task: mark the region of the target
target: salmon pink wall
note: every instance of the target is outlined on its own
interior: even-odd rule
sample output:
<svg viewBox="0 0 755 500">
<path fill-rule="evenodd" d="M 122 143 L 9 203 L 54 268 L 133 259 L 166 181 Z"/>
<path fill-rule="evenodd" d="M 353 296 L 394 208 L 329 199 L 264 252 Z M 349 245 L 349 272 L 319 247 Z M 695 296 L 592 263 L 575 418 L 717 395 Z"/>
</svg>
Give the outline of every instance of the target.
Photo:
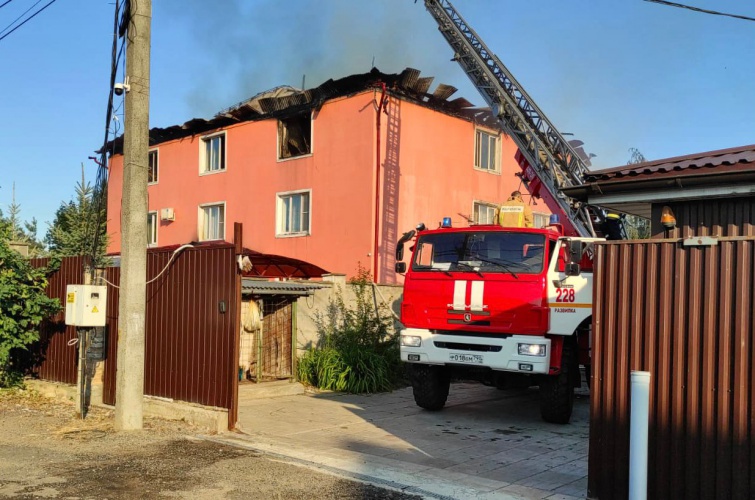
<svg viewBox="0 0 755 500">
<path fill-rule="evenodd" d="M 175 212 L 175 222 L 161 222 L 158 231 L 158 246 L 178 244 L 198 240 L 198 207 L 205 203 L 226 202 L 225 240 L 231 240 L 234 221 L 244 224 L 244 246 L 262 252 L 301 258 L 332 271 L 354 274 L 359 260 L 368 267 L 373 231 L 372 218 L 374 194 L 374 110 L 371 104 L 373 94 L 369 92 L 348 98 L 329 101 L 312 115 L 312 155 L 278 161 L 277 156 L 277 119 L 237 124 L 226 129 L 226 170 L 204 176 L 199 174 L 200 135 L 160 144 L 157 148 L 159 157 L 159 182 L 148 187 L 149 211 L 172 207 Z M 276 193 L 311 189 L 311 219 L 309 236 L 276 237 Z M 108 211 L 109 252 L 120 252 L 120 214 L 123 156 L 112 158 L 110 169 Z"/>
<path fill-rule="evenodd" d="M 359 265 L 372 270 L 374 243 L 375 171 L 377 132 L 373 91 L 329 101 L 312 114 L 312 155 L 279 161 L 277 157 L 277 119 L 245 122 L 226 128 L 226 171 L 202 176 L 199 172 L 201 135 L 159 144 L 159 182 L 148 187 L 150 211 L 171 207 L 175 212 L 175 222 L 161 222 L 158 229 L 158 246 L 181 244 L 198 239 L 198 206 L 206 203 L 226 202 L 225 240 L 231 240 L 234 221 L 244 223 L 244 246 L 262 252 L 287 256 L 309 261 L 330 271 L 354 276 Z M 445 216 L 452 217 L 454 225 L 466 226 L 468 221 L 458 214 L 473 215 L 473 200 L 498 204 L 520 185 L 513 141 L 504 135 L 501 144 L 501 174 L 474 169 L 475 124 L 391 96 L 386 112 L 380 115 L 381 138 L 380 235 L 378 280 L 389 284 L 402 281 L 393 271 L 395 244 L 400 235 L 422 221 L 432 228 Z M 311 189 L 310 236 L 276 237 L 276 193 Z M 123 156 L 112 157 L 109 175 L 108 224 L 109 252 L 120 252 L 120 214 Z"/>
<path fill-rule="evenodd" d="M 477 127 L 493 134 L 497 131 L 477 126 L 471 122 L 447 115 L 422 106 L 392 99 L 389 108 L 390 115 L 383 120 L 394 125 L 385 129 L 383 141 L 386 147 L 385 180 L 383 213 L 395 215 L 395 222 L 383 221 L 380 274 L 388 282 L 401 282 L 402 278 L 393 272 L 395 243 L 404 232 L 414 228 L 418 222 L 424 222 L 429 227 L 436 227 L 444 217 L 451 217 L 454 226 L 469 226 L 466 217 L 473 217 L 473 202 L 498 204 L 506 200 L 515 189 L 527 193 L 516 174 L 520 169 L 514 158 L 517 148 L 508 136 L 502 135 L 500 154 L 501 172 L 494 173 L 474 168 L 475 152 L 475 138 Z M 391 151 L 391 146 L 399 144 L 398 152 Z M 548 213 L 547 207 L 532 207 Z M 398 200 L 397 206 L 391 207 L 391 200 Z M 397 192 L 397 196 L 390 196 L 388 192 Z M 394 175 L 393 170 L 398 170 L 399 175 Z"/>
</svg>

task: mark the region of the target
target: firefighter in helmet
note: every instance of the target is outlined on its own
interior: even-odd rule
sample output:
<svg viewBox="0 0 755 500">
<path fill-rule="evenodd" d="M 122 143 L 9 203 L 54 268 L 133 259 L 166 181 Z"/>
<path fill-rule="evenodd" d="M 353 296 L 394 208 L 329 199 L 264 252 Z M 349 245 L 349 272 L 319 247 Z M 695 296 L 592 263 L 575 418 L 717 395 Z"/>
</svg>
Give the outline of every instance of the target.
<svg viewBox="0 0 755 500">
<path fill-rule="evenodd" d="M 522 198 L 520 191 L 511 192 L 511 196 L 497 209 L 496 219 L 499 225 L 503 227 L 525 227 L 529 228 L 534 227 L 532 211 Z"/>
</svg>

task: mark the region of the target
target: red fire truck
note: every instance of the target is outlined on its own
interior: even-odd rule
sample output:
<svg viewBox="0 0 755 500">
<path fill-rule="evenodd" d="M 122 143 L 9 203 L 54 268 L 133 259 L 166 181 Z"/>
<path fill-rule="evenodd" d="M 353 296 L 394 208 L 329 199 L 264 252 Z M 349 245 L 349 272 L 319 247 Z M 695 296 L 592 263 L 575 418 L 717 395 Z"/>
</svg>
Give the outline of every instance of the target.
<svg viewBox="0 0 755 500">
<path fill-rule="evenodd" d="M 549 422 L 567 423 L 571 417 L 574 387 L 581 384 L 579 364 L 586 366 L 589 375 L 589 353 L 592 306 L 592 244 L 600 239 L 594 227 L 597 223 L 603 233 L 619 239 L 624 235 L 621 220 L 609 218 L 599 207 L 588 207 L 562 193 L 561 188 L 581 184 L 589 164 L 587 157 L 562 136 L 499 59 L 485 44 L 448 0 L 425 0 L 425 6 L 453 51 L 453 55 L 518 148 L 516 158 L 521 168 L 519 175 L 532 196 L 541 198 L 561 222 L 541 229 L 508 228 L 495 225 L 454 228 L 447 217 L 438 229 L 428 229 L 422 224 L 402 237 L 396 249 L 396 272 L 405 273 L 403 301 L 401 308 L 401 359 L 409 365 L 416 404 L 430 410 L 441 410 L 447 399 L 450 380 L 455 377 L 481 380 L 502 388 L 540 386 L 542 418 Z M 412 254 L 408 263 L 403 261 L 404 245 L 412 241 Z"/>
<path fill-rule="evenodd" d="M 408 363 L 416 404 L 429 410 L 439 410 L 445 405 L 451 378 L 474 379 L 503 388 L 540 386 L 541 415 L 547 422 L 568 423 L 572 412 L 574 387 L 581 384 L 579 364 L 589 366 L 589 335 L 592 310 L 592 271 L 589 257 L 592 243 L 602 238 L 564 238 L 561 225 L 556 224 L 544 229 L 507 228 L 494 225 L 453 228 L 447 222 L 437 229 L 427 229 L 421 224 L 417 230 L 405 234 L 397 248 L 397 270 L 405 273 L 401 320 L 405 328 L 401 332 L 401 360 Z M 400 261 L 406 241 L 412 241 L 413 252 L 408 264 Z"/>
</svg>

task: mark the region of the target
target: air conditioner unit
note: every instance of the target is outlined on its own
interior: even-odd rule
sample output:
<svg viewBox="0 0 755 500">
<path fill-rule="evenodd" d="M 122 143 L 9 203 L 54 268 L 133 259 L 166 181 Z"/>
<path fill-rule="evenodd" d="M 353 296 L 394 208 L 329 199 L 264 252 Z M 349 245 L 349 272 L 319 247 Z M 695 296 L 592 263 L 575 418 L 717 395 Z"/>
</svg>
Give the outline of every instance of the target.
<svg viewBox="0 0 755 500">
<path fill-rule="evenodd" d="M 161 220 L 164 221 L 174 221 L 175 219 L 174 209 L 172 208 L 165 208 L 161 209 Z"/>
</svg>

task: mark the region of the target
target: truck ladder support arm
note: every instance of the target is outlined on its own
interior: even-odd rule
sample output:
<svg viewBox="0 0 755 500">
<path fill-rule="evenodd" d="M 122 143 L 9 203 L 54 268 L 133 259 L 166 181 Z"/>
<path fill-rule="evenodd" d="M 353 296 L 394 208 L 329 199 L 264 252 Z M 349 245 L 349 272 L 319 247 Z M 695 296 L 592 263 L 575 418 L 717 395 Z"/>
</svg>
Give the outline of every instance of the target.
<svg viewBox="0 0 755 500">
<path fill-rule="evenodd" d="M 582 177 L 588 170 L 584 161 L 547 118 L 496 55 L 492 53 L 480 38 L 455 9 L 449 0 L 425 0 L 425 6 L 437 23 L 440 31 L 454 52 L 454 58 L 460 65 L 499 120 L 504 131 L 514 140 L 527 164 L 523 177 L 531 182 L 536 177 L 549 192 L 566 219 L 564 223 L 572 228 L 576 235 L 587 237 L 595 236 L 591 214 L 587 207 L 563 194 L 560 188 L 583 184 Z"/>
</svg>

